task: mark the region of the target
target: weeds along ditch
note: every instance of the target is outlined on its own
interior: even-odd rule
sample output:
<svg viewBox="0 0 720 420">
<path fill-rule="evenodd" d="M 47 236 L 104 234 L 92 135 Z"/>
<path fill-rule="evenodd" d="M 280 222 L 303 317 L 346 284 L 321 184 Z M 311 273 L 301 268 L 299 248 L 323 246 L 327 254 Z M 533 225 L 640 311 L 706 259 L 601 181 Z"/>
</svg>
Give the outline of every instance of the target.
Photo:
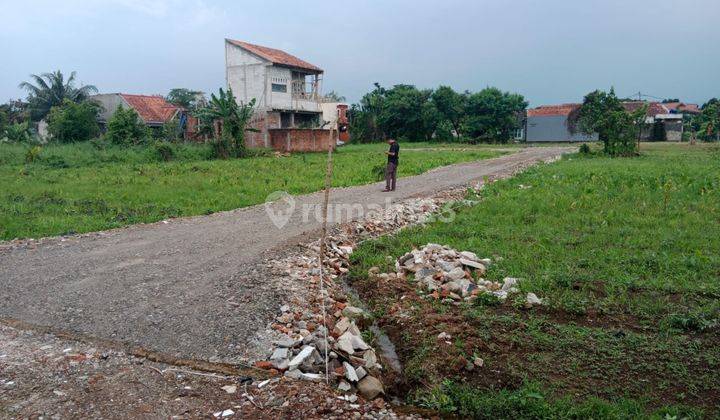
<svg viewBox="0 0 720 420">
<path fill-rule="evenodd" d="M 480 204 L 459 210 L 454 221 L 404 229 L 397 234 L 361 243 L 351 257 L 349 281 L 385 333 L 392 340 L 403 368 L 393 392 L 410 404 L 452 415 L 481 418 L 667 418 L 697 418 L 718 416 L 720 403 L 720 219 L 720 148 L 661 145 L 644 145 L 641 157 L 613 159 L 598 155 L 573 155 L 553 164 L 530 169 L 516 177 L 495 183 L 480 191 Z M 381 272 L 392 272 L 397 257 L 429 243 L 444 244 L 494 260 L 484 279 L 501 282 L 504 277 L 518 277 L 520 293 L 535 292 L 546 304 L 527 308 L 522 299 L 477 299 L 472 303 L 448 304 L 429 296 L 411 279 L 378 280 L 367 275 L 370 268 L 378 267 Z M 482 366 L 468 366 L 469 360 L 483 359 Z"/>
<path fill-rule="evenodd" d="M 276 191 L 285 191 L 291 194 L 311 193 L 323 188 L 326 155 L 322 153 L 301 153 L 285 156 L 263 149 L 251 151 L 248 158 L 223 160 L 211 159 L 213 149 L 207 144 L 171 144 L 170 151 L 153 146 L 117 147 L 99 147 L 90 143 L 43 146 L 33 151 L 26 145 L 0 144 L 0 240 L 19 238 L 53 236 L 110 229 L 138 223 L 148 223 L 175 217 L 203 215 L 263 203 L 269 194 Z M 345 187 L 376 182 L 375 166 L 385 161 L 386 144 L 349 145 L 339 149 L 335 156 L 334 187 Z M 403 151 L 403 162 L 399 169 L 399 177 L 416 175 L 440 166 L 495 157 L 503 153 L 483 147 L 459 150 L 440 148 L 413 150 L 418 144 Z"/>
</svg>

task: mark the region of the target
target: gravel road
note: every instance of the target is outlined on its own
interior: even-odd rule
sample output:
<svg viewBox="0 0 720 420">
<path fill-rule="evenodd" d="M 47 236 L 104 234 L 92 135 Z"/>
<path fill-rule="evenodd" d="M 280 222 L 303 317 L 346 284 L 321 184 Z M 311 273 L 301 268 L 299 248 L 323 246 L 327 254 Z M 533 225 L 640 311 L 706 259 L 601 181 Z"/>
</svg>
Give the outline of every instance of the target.
<svg viewBox="0 0 720 420">
<path fill-rule="evenodd" d="M 80 236 L 53 239 L 21 246 L 0 245 L 0 316 L 138 345 L 182 357 L 234 362 L 264 356 L 271 338 L 266 328 L 287 296 L 281 280 L 271 275 L 263 262 L 285 248 L 317 233 L 321 222 L 314 217 L 314 210 L 322 201 L 322 193 L 294 197 L 294 211 L 283 228 L 277 228 L 262 205 L 204 216 L 185 218 Z M 551 159 L 573 149 L 556 147 L 525 148 L 516 153 L 492 159 L 439 168 L 418 176 L 400 179 L 397 192 L 383 194 L 381 183 L 335 190 L 330 198 L 333 205 L 352 205 L 355 210 L 430 194 L 451 186 L 463 185 L 486 176 L 502 177 L 531 162 Z M 343 213 L 332 222 L 343 222 L 355 214 Z M 282 201 L 271 209 L 292 208 L 288 202 Z"/>
</svg>

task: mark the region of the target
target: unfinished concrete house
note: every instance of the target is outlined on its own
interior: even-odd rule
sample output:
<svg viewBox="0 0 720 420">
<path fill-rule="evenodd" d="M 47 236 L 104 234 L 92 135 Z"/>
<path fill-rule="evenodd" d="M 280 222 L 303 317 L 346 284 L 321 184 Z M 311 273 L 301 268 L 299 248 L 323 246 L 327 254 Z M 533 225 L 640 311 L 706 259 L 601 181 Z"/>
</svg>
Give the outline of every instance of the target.
<svg viewBox="0 0 720 420">
<path fill-rule="evenodd" d="M 255 99 L 256 112 L 250 125 L 260 131 L 247 133 L 246 142 L 249 147 L 271 147 L 277 150 L 288 151 L 319 151 L 335 145 L 339 137 L 337 126 L 329 127 L 333 123 L 337 125 L 337 118 L 327 122 L 323 117 L 323 105 L 325 101 L 321 93 L 323 70 L 316 66 L 283 51 L 235 40 L 225 39 L 227 87 L 231 88 L 238 101 L 245 103 Z M 334 115 L 325 109 L 325 115 Z M 342 120 L 338 126 L 342 128 Z M 344 108 L 341 113 L 344 118 Z"/>
</svg>

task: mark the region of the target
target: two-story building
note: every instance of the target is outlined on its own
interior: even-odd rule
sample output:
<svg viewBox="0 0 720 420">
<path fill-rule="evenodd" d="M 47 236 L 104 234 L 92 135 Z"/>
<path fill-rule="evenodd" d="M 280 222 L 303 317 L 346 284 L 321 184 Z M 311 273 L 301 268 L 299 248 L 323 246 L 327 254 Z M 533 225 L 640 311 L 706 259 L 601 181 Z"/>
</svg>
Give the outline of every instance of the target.
<svg viewBox="0 0 720 420">
<path fill-rule="evenodd" d="M 272 147 L 283 150 L 322 150 L 335 143 L 335 139 L 330 139 L 330 130 L 320 128 L 327 125 L 323 118 L 323 99 L 321 93 L 323 70 L 316 66 L 283 51 L 236 40 L 225 39 L 227 87 L 231 88 L 238 101 L 245 103 L 255 99 L 256 112 L 250 125 L 260 131 L 247 133 L 247 144 L 251 147 Z"/>
</svg>

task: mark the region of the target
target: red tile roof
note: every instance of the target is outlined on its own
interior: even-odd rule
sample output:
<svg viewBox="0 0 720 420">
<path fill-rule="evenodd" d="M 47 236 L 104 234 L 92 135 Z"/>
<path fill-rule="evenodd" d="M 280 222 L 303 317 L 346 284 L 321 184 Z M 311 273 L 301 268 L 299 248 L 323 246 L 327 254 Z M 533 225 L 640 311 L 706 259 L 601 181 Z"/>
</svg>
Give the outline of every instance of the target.
<svg viewBox="0 0 720 420">
<path fill-rule="evenodd" d="M 139 115 L 146 123 L 163 123 L 168 121 L 174 117 L 178 110 L 181 110 L 181 108 L 168 102 L 161 96 L 135 95 L 121 93 L 120 95 Z"/>
<path fill-rule="evenodd" d="M 323 72 L 323 70 L 316 66 L 298 58 L 281 50 L 257 45 L 241 41 L 226 39 L 227 42 L 244 49 L 254 54 L 275 64 L 313 71 L 314 72 Z"/>
<path fill-rule="evenodd" d="M 700 113 L 699 105 L 695 104 L 688 104 L 681 102 L 672 102 L 662 104 L 671 111 L 674 111 L 678 113 L 684 113 L 682 112 L 691 113 Z"/>
<path fill-rule="evenodd" d="M 554 105 L 549 105 L 541 106 L 531 109 L 527 111 L 527 117 L 548 116 L 565 116 L 569 115 L 572 111 L 580 107 L 582 105 L 575 103 L 570 103 L 566 104 Z"/>
<path fill-rule="evenodd" d="M 658 102 L 632 101 L 622 103 L 627 112 L 634 112 L 642 106 L 647 104 L 648 108 L 646 114 L 649 117 L 654 117 L 661 114 L 669 114 L 670 110 L 662 104 Z"/>
</svg>

